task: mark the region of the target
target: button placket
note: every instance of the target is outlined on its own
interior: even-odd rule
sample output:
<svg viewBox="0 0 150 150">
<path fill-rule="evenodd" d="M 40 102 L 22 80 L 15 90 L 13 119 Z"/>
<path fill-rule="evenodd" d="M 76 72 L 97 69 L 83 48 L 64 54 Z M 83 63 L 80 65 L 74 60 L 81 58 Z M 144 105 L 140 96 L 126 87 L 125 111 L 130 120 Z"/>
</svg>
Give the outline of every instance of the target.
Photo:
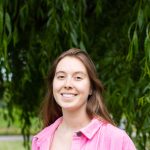
<svg viewBox="0 0 150 150">
<path fill-rule="evenodd" d="M 72 143 L 71 150 L 76 150 L 80 149 L 81 145 L 81 138 L 82 134 L 79 130 L 79 132 L 76 132 L 73 136 Z"/>
</svg>

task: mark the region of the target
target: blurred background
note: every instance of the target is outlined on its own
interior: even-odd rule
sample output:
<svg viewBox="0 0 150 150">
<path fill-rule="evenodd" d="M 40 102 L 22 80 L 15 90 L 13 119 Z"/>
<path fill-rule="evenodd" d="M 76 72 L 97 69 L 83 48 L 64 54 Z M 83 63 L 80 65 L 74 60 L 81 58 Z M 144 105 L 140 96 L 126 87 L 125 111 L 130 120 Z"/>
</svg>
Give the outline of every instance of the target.
<svg viewBox="0 0 150 150">
<path fill-rule="evenodd" d="M 103 82 L 105 89 L 104 96 L 111 115 L 116 123 L 119 127 L 126 130 L 134 142 L 138 150 L 150 150 L 150 0 L 125 0 L 123 1 L 117 0 L 46 0 L 0 0 L 0 136 L 0 150 L 21 150 L 30 149 L 32 135 L 38 132 L 41 128 L 42 124 L 38 116 L 40 109 L 40 104 L 46 92 L 46 81 L 47 73 L 53 61 L 60 53 L 73 47 L 80 48 L 88 52 L 96 65 L 99 77 Z"/>
</svg>

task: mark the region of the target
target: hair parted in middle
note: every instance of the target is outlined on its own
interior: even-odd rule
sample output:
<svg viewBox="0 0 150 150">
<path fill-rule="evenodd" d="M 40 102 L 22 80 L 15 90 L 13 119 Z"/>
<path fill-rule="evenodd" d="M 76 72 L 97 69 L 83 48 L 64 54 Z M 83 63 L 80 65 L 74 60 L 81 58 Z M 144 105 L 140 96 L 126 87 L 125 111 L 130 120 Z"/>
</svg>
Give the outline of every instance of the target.
<svg viewBox="0 0 150 150">
<path fill-rule="evenodd" d="M 95 66 L 93 62 L 89 56 L 86 52 L 76 48 L 72 48 L 62 53 L 54 62 L 49 72 L 48 77 L 48 89 L 47 94 L 44 101 L 43 100 L 42 111 L 42 116 L 44 127 L 46 127 L 53 123 L 55 120 L 62 116 L 62 110 L 61 108 L 56 102 L 53 95 L 53 82 L 57 66 L 60 61 L 61 60 L 65 57 L 67 56 L 76 58 L 81 61 L 84 65 L 87 71 L 90 81 L 92 92 L 91 96 L 90 94 L 87 101 L 87 106 L 86 110 L 89 117 L 91 118 L 95 116 L 99 117 L 109 123 L 114 124 L 108 112 L 103 99 L 102 95 L 103 91 L 103 87 L 101 82 L 98 78 L 98 77 Z"/>
</svg>

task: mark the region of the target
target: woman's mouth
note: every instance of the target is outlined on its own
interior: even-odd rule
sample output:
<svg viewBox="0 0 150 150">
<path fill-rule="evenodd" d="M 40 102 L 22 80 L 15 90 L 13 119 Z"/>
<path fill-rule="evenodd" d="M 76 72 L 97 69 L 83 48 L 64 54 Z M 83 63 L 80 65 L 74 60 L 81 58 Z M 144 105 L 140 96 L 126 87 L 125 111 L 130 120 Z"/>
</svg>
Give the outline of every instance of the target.
<svg viewBox="0 0 150 150">
<path fill-rule="evenodd" d="M 71 98 L 77 96 L 77 94 L 71 93 L 61 93 L 62 96 L 66 98 Z"/>
</svg>

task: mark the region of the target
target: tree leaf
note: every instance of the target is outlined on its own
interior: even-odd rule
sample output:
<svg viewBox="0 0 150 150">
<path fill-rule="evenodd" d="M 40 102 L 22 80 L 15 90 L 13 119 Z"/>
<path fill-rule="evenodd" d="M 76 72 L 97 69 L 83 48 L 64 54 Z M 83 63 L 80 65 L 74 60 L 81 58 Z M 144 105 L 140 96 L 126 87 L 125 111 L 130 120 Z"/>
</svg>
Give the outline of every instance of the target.
<svg viewBox="0 0 150 150">
<path fill-rule="evenodd" d="M 73 28 L 71 33 L 70 33 L 72 41 L 75 46 L 78 46 L 77 38 L 77 34 L 75 30 Z"/>
<path fill-rule="evenodd" d="M 3 12 L 1 8 L 0 10 L 0 40 L 1 40 L 3 29 Z"/>
<path fill-rule="evenodd" d="M 138 43 L 138 39 L 137 30 L 135 30 L 133 36 L 133 40 L 132 38 L 133 42 L 134 50 L 134 54 L 136 55 L 138 51 L 138 46 L 139 48 Z"/>
<path fill-rule="evenodd" d="M 150 62 L 150 38 L 148 36 L 145 38 L 144 45 L 145 55 L 148 61 Z"/>
<path fill-rule="evenodd" d="M 11 35 L 12 30 L 11 25 L 11 20 L 9 15 L 6 11 L 5 18 L 5 23 L 9 33 L 9 38 Z"/>
<path fill-rule="evenodd" d="M 137 20 L 140 31 L 142 30 L 144 23 L 144 14 L 142 9 L 140 8 L 138 12 L 138 16 Z"/>
</svg>

